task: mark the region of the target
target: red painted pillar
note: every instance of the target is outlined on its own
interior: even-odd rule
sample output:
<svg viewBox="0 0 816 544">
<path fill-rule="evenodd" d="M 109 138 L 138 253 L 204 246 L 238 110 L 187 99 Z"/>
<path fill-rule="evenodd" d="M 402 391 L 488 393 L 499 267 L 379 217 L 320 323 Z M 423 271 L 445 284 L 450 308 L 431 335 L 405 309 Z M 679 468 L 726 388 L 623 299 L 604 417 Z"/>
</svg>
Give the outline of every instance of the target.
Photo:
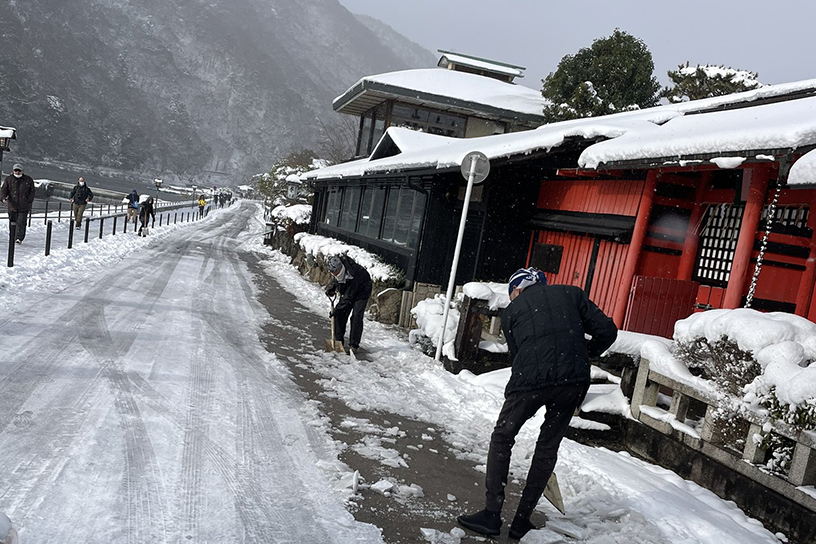
<svg viewBox="0 0 816 544">
<path fill-rule="evenodd" d="M 741 300 L 746 284 L 750 281 L 749 274 L 751 267 L 750 258 L 752 253 L 763 206 L 765 202 L 770 176 L 769 169 L 754 168 L 744 170 L 743 175 L 746 181 L 750 180 L 749 192 L 743 216 L 729 280 L 722 305 L 726 310 L 741 307 Z"/>
<path fill-rule="evenodd" d="M 701 223 L 705 209 L 703 202 L 708 191 L 710 183 L 710 172 L 706 172 L 702 174 L 695 196 L 695 203 L 689 219 L 689 223 L 684 242 L 682 253 L 678 267 L 677 279 L 690 281 L 692 276 L 699 243 L 700 232 L 702 227 Z"/>
<path fill-rule="evenodd" d="M 816 281 L 816 236 L 812 236 L 810 243 L 809 255 L 805 263 L 805 270 L 802 275 L 800 282 L 796 300 L 796 307 L 795 314 L 813 320 L 813 316 L 810 315 L 810 308 L 814 287 L 814 281 Z M 810 214 L 808 219 L 807 226 L 812 229 L 816 229 L 816 221 L 815 214 Z M 810 209 L 813 210 L 816 202 L 810 202 Z"/>
<path fill-rule="evenodd" d="M 631 241 L 628 248 L 620 283 L 615 301 L 613 320 L 618 328 L 622 328 L 624 321 L 630 293 L 643 243 L 646 233 L 655 193 L 658 177 L 658 172 L 652 169 L 648 174 L 643 190 Z"/>
</svg>

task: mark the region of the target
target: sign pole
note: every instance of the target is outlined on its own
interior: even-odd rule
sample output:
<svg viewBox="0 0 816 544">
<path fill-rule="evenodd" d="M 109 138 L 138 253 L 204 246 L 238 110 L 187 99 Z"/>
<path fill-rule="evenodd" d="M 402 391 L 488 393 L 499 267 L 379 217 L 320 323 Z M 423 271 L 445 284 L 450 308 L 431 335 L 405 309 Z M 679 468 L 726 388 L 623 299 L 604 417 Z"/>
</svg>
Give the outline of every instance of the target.
<svg viewBox="0 0 816 544">
<path fill-rule="evenodd" d="M 489 171 L 489 160 L 482 152 L 471 152 L 466 155 L 462 163 L 462 172 L 464 176 L 467 171 L 467 184 L 453 260 L 447 290 L 441 327 L 437 341 L 435 356 L 437 362 L 441 360 L 442 347 L 444 343 L 445 330 L 455 286 L 455 280 L 461 249 L 472 190 L 474 183 L 480 183 L 486 178 Z"/>
</svg>

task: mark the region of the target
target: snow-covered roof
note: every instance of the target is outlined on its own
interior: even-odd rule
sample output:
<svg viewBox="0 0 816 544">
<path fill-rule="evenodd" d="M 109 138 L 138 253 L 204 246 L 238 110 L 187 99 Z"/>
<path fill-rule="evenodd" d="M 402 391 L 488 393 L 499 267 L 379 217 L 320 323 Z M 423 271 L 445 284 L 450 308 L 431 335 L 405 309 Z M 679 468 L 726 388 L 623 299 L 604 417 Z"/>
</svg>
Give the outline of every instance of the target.
<svg viewBox="0 0 816 544">
<path fill-rule="evenodd" d="M 475 74 L 437 68 L 398 71 L 364 77 L 343 94 L 333 100 L 333 109 L 341 113 L 359 114 L 390 98 L 404 102 L 428 105 L 435 108 L 467 113 L 478 113 L 481 117 L 508 119 L 521 119 L 531 121 L 543 122 L 543 109 L 546 103 L 539 91 L 522 86 Z"/>
<path fill-rule="evenodd" d="M 302 179 L 344 178 L 408 170 L 457 168 L 466 154 L 472 151 L 482 151 L 490 160 L 555 148 L 569 138 L 600 139 L 608 140 L 587 146 L 575 167 L 594 168 L 624 161 L 675 160 L 679 162 L 693 156 L 708 155 L 707 159 L 724 168 L 734 168 L 747 158 L 769 160 L 769 155 L 744 157 L 743 153 L 799 148 L 816 144 L 816 79 L 765 87 L 736 94 L 633 111 L 543 125 L 534 130 L 466 139 L 443 137 L 417 133 L 414 137 L 390 127 L 383 137 L 393 140 L 402 153 L 383 157 L 375 153 L 371 157 L 305 173 Z"/>
<path fill-rule="evenodd" d="M 788 185 L 802 185 L 807 184 L 812 185 L 816 185 L 816 150 L 812 150 L 805 154 L 796 161 L 791 168 L 788 177 Z"/>
<path fill-rule="evenodd" d="M 618 138 L 598 143 L 587 148 L 579 158 L 579 167 L 593 168 L 625 161 L 641 161 L 657 159 L 690 158 L 694 156 L 711 156 L 752 158 L 757 152 L 779 149 L 795 149 L 805 146 L 816 144 L 816 96 L 801 99 L 732 110 L 677 117 L 660 126 L 655 125 L 628 132 Z M 729 163 L 732 169 L 737 164 Z"/>
<path fill-rule="evenodd" d="M 524 77 L 525 68 L 521 66 L 513 65 L 472 56 L 443 50 L 438 50 L 442 55 L 438 63 L 439 67 L 447 68 L 448 64 L 462 65 L 481 70 L 493 72 L 513 77 Z"/>
<path fill-rule="evenodd" d="M 7 138 L 16 139 L 16 129 L 11 127 L 6 127 L 0 126 L 0 138 Z"/>
</svg>

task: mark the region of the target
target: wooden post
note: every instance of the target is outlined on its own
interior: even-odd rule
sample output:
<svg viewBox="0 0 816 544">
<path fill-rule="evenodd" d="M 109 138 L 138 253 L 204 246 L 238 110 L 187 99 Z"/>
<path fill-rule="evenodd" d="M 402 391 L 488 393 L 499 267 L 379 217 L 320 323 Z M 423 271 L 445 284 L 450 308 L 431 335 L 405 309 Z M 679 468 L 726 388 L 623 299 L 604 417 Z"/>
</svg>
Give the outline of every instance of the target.
<svg viewBox="0 0 816 544">
<path fill-rule="evenodd" d="M 478 349 L 484 322 L 484 314 L 480 313 L 478 307 L 482 301 L 464 296 L 460 312 L 460 317 L 454 343 L 456 355 L 460 362 L 476 362 L 478 354 Z"/>
<path fill-rule="evenodd" d="M 656 170 L 650 170 L 644 187 L 632 236 L 627 253 L 624 268 L 621 276 L 613 314 L 613 319 L 617 327 L 621 328 L 624 322 L 628 301 L 647 228 L 658 179 L 658 174 Z"/>
<path fill-rule="evenodd" d="M 750 189 L 743 216 L 729 280 L 723 302 L 723 309 L 731 309 L 741 307 L 742 297 L 749 274 L 751 257 L 763 206 L 765 202 L 770 176 L 769 170 L 765 168 L 751 168 L 744 171 L 743 175 L 745 180 L 750 180 Z"/>
<path fill-rule="evenodd" d="M 641 358 L 639 365 L 637 377 L 632 397 L 630 409 L 634 418 L 639 419 L 641 405 L 651 406 L 655 406 L 657 402 L 659 387 L 656 383 L 649 381 L 649 362 L 646 358 Z"/>
</svg>

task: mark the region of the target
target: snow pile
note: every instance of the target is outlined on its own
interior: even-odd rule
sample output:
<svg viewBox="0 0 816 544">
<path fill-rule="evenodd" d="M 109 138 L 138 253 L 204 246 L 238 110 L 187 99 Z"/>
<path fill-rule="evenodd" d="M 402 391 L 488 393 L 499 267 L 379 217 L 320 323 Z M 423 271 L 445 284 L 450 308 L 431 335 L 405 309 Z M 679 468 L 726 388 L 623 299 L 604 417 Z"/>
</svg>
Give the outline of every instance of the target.
<svg viewBox="0 0 816 544">
<path fill-rule="evenodd" d="M 398 280 L 402 275 L 396 267 L 382 262 L 379 257 L 359 247 L 347 244 L 332 238 L 305 233 L 297 233 L 294 239 L 306 253 L 315 256 L 321 255 L 325 258 L 336 255 L 347 255 L 367 270 L 373 280 L 378 281 Z"/>
<path fill-rule="evenodd" d="M 439 294 L 432 299 L 426 299 L 419 302 L 411 311 L 419 327 L 409 332 L 409 341 L 413 346 L 421 342 L 423 338 L 427 338 L 432 346 L 436 346 L 441 333 L 446 296 Z M 445 327 L 442 355 L 451 360 L 456 360 L 454 342 L 461 313 L 453 306 L 449 311 Z"/>
<path fill-rule="evenodd" d="M 788 176 L 788 185 L 816 184 L 816 150 L 807 153 L 798 159 L 792 166 Z"/>
<path fill-rule="evenodd" d="M 768 396 L 773 389 L 779 402 L 794 408 L 816 406 L 816 324 L 798 316 L 781 312 L 763 313 L 750 309 L 741 308 L 730 310 L 712 310 L 695 314 L 676 323 L 674 337 L 676 343 L 690 344 L 701 339 L 713 344 L 724 338 L 733 341 L 739 349 L 751 354 L 762 369 L 762 373 L 744 388 L 743 400 L 746 406 L 755 410 L 764 408 L 759 404 L 768 400 Z M 716 393 L 713 382 L 692 375 L 686 366 L 673 355 L 671 348 L 664 343 L 649 341 L 642 344 L 641 355 L 650 361 L 651 369 L 704 392 Z"/>
<path fill-rule="evenodd" d="M 308 224 L 311 217 L 312 206 L 305 204 L 298 204 L 289 206 L 281 205 L 274 208 L 271 212 L 272 217 L 273 217 L 280 221 L 287 221 L 301 225 Z"/>
<path fill-rule="evenodd" d="M 488 301 L 489 307 L 492 311 L 498 308 L 506 308 L 510 302 L 508 292 L 508 283 L 491 283 L 471 282 L 465 284 L 463 288 L 463 293 L 473 299 L 485 300 Z"/>
</svg>

